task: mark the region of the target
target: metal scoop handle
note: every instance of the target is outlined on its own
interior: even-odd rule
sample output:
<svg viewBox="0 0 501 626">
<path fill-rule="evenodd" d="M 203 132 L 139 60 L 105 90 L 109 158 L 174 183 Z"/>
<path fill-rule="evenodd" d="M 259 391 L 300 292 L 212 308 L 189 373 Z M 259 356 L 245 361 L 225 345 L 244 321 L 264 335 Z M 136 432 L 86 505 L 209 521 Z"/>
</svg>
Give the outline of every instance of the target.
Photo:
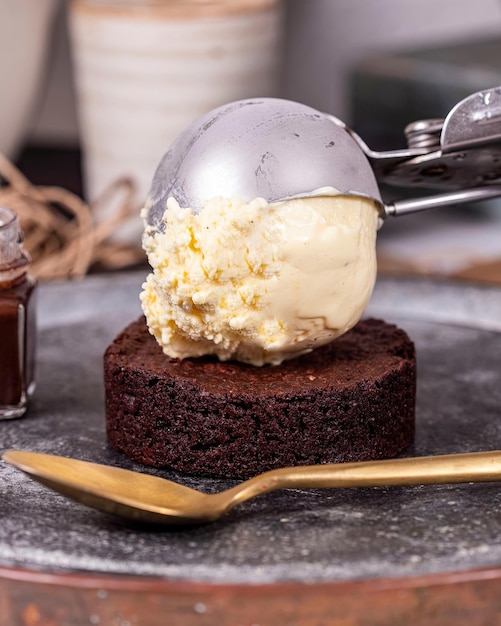
<svg viewBox="0 0 501 626">
<path fill-rule="evenodd" d="M 399 216 L 442 207 L 465 204 L 492 199 L 501 196 L 501 184 L 469 189 L 453 192 L 449 192 L 421 198 L 414 198 L 395 201 L 384 205 L 385 217 L 390 216 Z"/>
<path fill-rule="evenodd" d="M 373 169 L 378 182 L 397 186 L 434 188 L 448 190 L 452 190 L 495 185 L 501 181 L 501 86 L 472 94 L 455 105 L 444 119 L 419 120 L 408 125 L 404 130 L 408 147 L 402 150 L 379 152 L 371 150 L 359 136 L 348 128 L 346 129 L 366 155 Z"/>
</svg>

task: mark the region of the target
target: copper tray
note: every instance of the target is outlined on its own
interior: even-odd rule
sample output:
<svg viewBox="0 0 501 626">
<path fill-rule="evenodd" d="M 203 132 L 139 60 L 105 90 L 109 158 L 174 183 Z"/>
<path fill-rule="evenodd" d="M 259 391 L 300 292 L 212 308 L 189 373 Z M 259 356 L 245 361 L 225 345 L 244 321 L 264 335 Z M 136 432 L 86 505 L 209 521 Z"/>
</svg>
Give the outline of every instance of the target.
<svg viewBox="0 0 501 626">
<path fill-rule="evenodd" d="M 186 529 L 155 529 L 139 527 L 83 507 L 45 489 L 12 468 L 1 463 L 0 588 L 0 624 L 55 625 L 106 624 L 119 626 L 196 625 L 202 626 L 351 624 L 494 624 L 501 607 L 498 590 L 501 579 L 501 490 L 498 484 L 422 487 L 275 492 L 246 504 L 215 524 Z M 402 325 L 416 343 L 418 354 L 418 424 L 415 445 L 405 454 L 423 455 L 501 448 L 501 399 L 499 355 L 501 351 L 501 289 L 436 281 L 379 279 L 368 313 Z M 144 274 L 134 273 L 91 277 L 82 281 L 48 284 L 41 287 L 38 389 L 26 418 L 1 424 L 3 449 L 12 447 L 61 454 L 162 475 L 210 490 L 228 486 L 231 481 L 199 479 L 141 467 L 106 446 L 103 413 L 102 356 L 105 347 L 125 324 L 140 314 L 138 294 Z"/>
</svg>

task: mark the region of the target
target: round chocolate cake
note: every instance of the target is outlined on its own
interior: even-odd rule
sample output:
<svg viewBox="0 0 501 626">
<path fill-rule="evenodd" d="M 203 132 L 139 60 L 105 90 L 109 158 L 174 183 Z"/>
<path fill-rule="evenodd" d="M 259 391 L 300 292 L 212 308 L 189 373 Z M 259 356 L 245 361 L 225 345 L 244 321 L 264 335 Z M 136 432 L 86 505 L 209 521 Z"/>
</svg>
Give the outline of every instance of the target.
<svg viewBox="0 0 501 626">
<path fill-rule="evenodd" d="M 403 330 L 379 320 L 364 320 L 349 332 L 327 345 L 277 366 L 257 367 L 236 362 L 221 362 L 211 357 L 180 360 L 167 357 L 148 331 L 144 318 L 140 318 L 122 331 L 107 349 L 104 358 L 107 436 L 110 444 L 136 461 L 158 467 L 166 467 L 194 475 L 245 478 L 270 469 L 288 466 L 366 460 L 393 457 L 413 441 L 415 423 L 416 363 L 414 345 Z"/>
</svg>

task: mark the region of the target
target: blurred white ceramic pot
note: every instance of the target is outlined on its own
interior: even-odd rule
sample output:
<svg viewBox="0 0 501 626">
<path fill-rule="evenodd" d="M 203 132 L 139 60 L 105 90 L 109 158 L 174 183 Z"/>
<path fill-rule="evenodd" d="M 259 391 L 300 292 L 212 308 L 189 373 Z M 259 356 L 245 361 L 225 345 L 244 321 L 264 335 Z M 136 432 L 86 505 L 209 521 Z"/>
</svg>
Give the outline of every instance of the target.
<svg viewBox="0 0 501 626">
<path fill-rule="evenodd" d="M 220 104 L 241 98 L 278 95 L 281 54 L 282 6 L 279 0 L 73 0 L 70 6 L 70 31 L 74 62 L 87 200 L 92 201 L 113 181 L 123 175 L 133 176 L 138 187 L 137 201 L 138 209 L 144 203 L 155 170 L 162 156 L 179 133 L 197 117 Z M 127 243 L 139 243 L 143 225 L 137 217 L 127 228 L 121 228 L 115 238 Z M 98 215 L 97 220 L 108 216 Z"/>
<path fill-rule="evenodd" d="M 0 151 L 10 158 L 15 157 L 29 129 L 34 108 L 44 74 L 45 65 L 50 39 L 49 35 L 53 16 L 59 0 L 0 0 L 0 75 L 1 79 L 0 102 Z"/>
</svg>

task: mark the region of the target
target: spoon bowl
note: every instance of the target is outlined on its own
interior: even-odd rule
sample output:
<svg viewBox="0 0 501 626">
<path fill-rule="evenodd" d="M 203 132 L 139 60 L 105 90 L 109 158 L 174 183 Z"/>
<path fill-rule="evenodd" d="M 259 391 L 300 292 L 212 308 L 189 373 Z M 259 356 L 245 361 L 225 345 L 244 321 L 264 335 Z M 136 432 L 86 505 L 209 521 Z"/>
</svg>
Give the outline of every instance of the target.
<svg viewBox="0 0 501 626">
<path fill-rule="evenodd" d="M 23 471 L 36 481 L 70 498 L 95 509 L 139 522 L 159 524 L 193 524 L 214 521 L 242 502 L 267 492 L 279 489 L 392 486 L 478 482 L 492 482 L 501 480 L 501 451 L 423 457 L 296 467 L 272 470 L 245 481 L 227 490 L 214 494 L 207 494 L 165 479 L 128 470 L 52 455 L 8 449 L 2 456 L 3 460 Z"/>
</svg>

